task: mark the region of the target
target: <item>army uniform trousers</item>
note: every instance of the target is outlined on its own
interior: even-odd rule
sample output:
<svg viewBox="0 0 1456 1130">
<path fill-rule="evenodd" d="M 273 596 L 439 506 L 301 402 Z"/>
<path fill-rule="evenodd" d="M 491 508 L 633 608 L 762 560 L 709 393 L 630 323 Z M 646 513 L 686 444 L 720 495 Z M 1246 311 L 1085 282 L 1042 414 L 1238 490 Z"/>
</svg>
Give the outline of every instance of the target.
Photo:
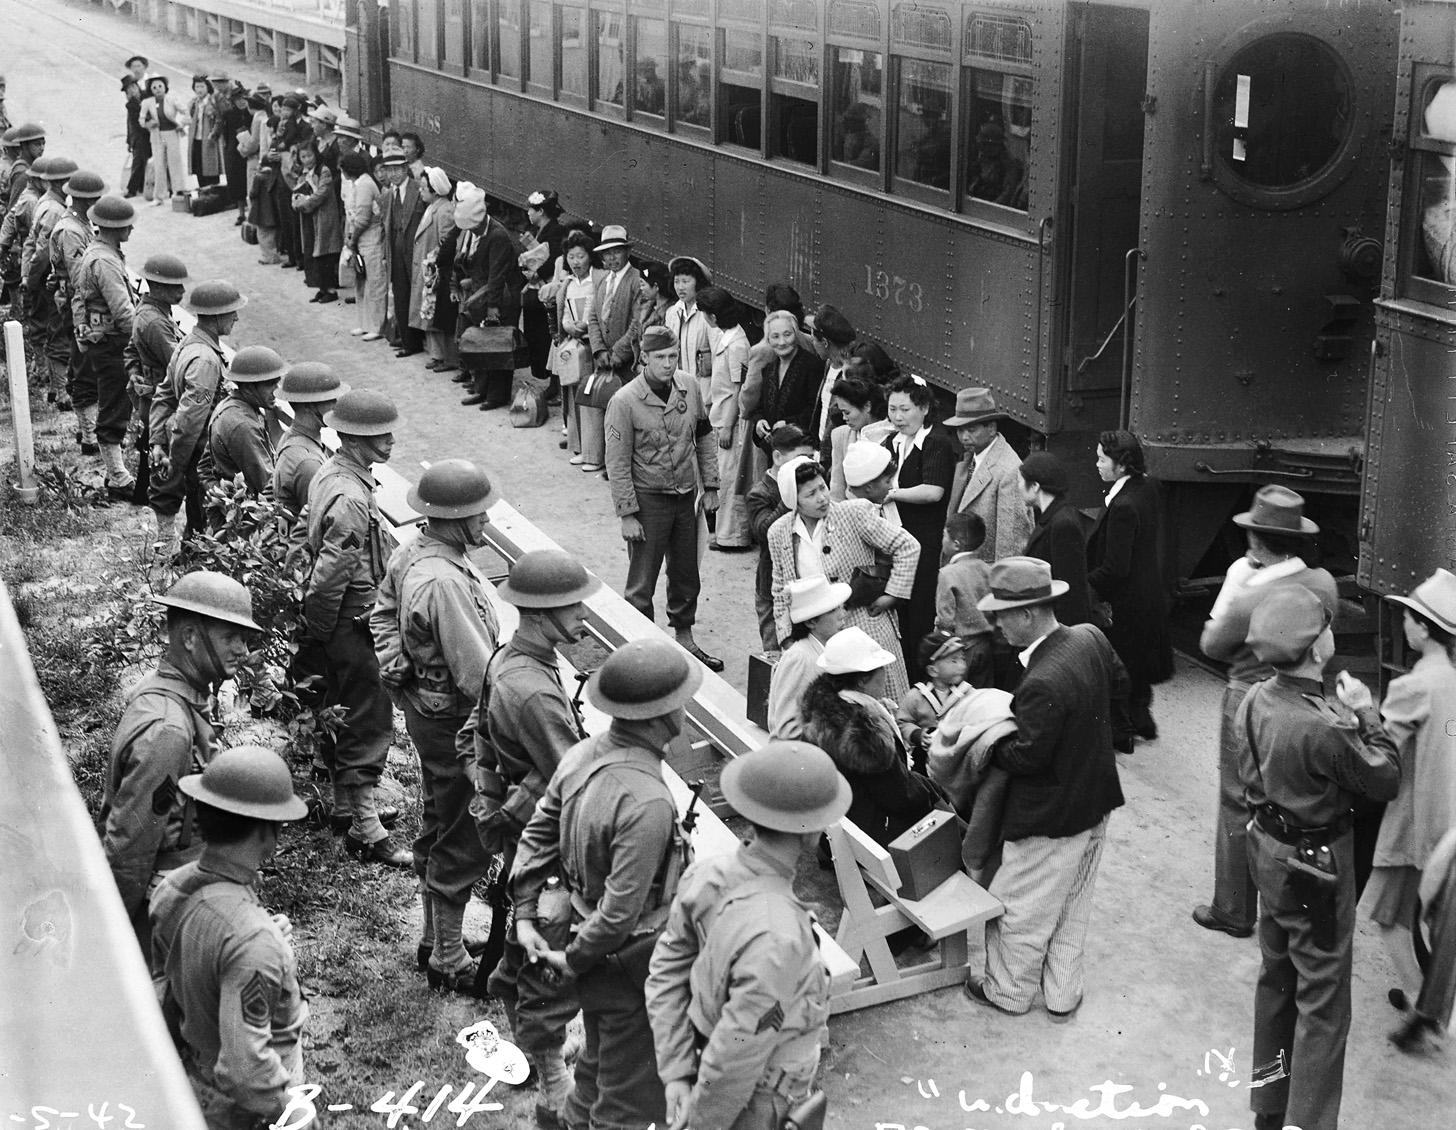
<svg viewBox="0 0 1456 1130">
<path fill-rule="evenodd" d="M 627 542 L 628 574 L 623 596 L 630 604 L 650 620 L 654 617 L 653 599 L 664 561 L 667 568 L 667 618 L 669 626 L 675 629 L 691 628 L 695 622 L 701 583 L 698 558 L 699 530 L 695 493 L 670 494 L 637 490 L 638 518 L 644 530 L 644 540 Z"/>
<path fill-rule="evenodd" d="M 470 806 L 476 791 L 456 750 L 455 737 L 467 722 L 467 715 L 432 716 L 423 712 L 407 694 L 401 696 L 406 726 L 417 751 L 421 764 L 423 813 L 420 833 L 413 843 L 414 870 L 430 894 L 454 904 L 465 904 L 475 883 L 489 873 L 491 857 L 482 844 Z"/>
<path fill-rule="evenodd" d="M 37 387 L 48 380 L 50 389 L 57 396 L 73 397 L 74 376 L 69 365 L 69 347 L 62 353 L 58 364 L 53 361 L 55 350 L 51 343 L 52 334 L 58 329 L 61 312 L 56 306 L 54 293 L 42 284 L 34 287 L 28 286 L 23 291 L 23 307 L 25 335 L 30 348 L 30 361 L 38 373 Z"/>
<path fill-rule="evenodd" d="M 488 979 L 489 994 L 502 1002 L 511 1025 L 514 1041 L 528 1057 L 534 1060 L 559 1055 L 564 1046 L 567 1026 L 581 1008 L 574 980 L 562 978 L 543 963 L 531 963 L 516 939 L 513 925 L 501 960 Z M 568 926 L 537 919 L 536 927 L 551 948 L 564 950 L 570 939 Z"/>
<path fill-rule="evenodd" d="M 184 511 L 186 532 L 188 536 L 206 529 L 203 505 L 204 489 L 201 473 L 201 464 L 206 448 L 205 441 L 197 444 L 185 467 L 157 465 L 150 467 L 151 480 L 149 502 L 153 510 L 162 515 L 175 515 L 180 511 Z"/>
<path fill-rule="evenodd" d="M 392 706 L 382 682 L 367 611 L 351 613 L 341 611 L 335 631 L 323 644 L 328 704 L 343 706 L 345 714 L 335 740 L 333 754 L 334 784 L 346 786 L 374 785 L 385 767 L 393 725 Z"/>
<path fill-rule="evenodd" d="M 1236 715 L 1252 684 L 1234 680 L 1227 684 L 1223 692 L 1219 744 L 1219 801 L 1215 847 L 1215 878 L 1213 907 L 1223 921 L 1242 928 L 1252 928 L 1256 922 L 1258 894 L 1253 878 L 1249 852 L 1248 812 L 1240 772 L 1241 734 L 1235 723 Z"/>
<path fill-rule="evenodd" d="M 1304 1130 L 1336 1130 L 1342 1091 L 1346 1043 L 1351 1021 L 1352 942 L 1356 909 L 1353 838 L 1348 832 L 1331 842 L 1338 877 L 1333 906 L 1333 938 L 1320 938 L 1315 918 L 1301 894 L 1302 883 L 1292 882 L 1287 863 L 1296 850 L 1256 825 L 1250 835 L 1250 858 L 1261 904 L 1257 927 L 1263 960 L 1256 987 L 1251 1109 L 1261 1117 L 1260 1125 L 1295 1125 Z"/>
<path fill-rule="evenodd" d="M 614 955 L 609 955 L 576 979 L 585 1030 L 585 1042 L 575 1066 L 573 1089 L 563 1110 L 562 1121 L 573 1130 L 645 1130 L 651 1124 L 665 1124 L 665 1097 L 663 1085 L 657 1073 L 654 1040 L 644 996 L 643 980 L 624 968 Z"/>
<path fill-rule="evenodd" d="M 80 357 L 77 385 L 77 396 L 79 404 L 94 403 L 98 405 L 96 432 L 98 444 L 120 445 L 125 438 L 132 411 L 128 376 L 125 369 L 124 352 L 127 342 L 125 335 L 108 333 L 98 341 L 90 343 Z"/>
</svg>

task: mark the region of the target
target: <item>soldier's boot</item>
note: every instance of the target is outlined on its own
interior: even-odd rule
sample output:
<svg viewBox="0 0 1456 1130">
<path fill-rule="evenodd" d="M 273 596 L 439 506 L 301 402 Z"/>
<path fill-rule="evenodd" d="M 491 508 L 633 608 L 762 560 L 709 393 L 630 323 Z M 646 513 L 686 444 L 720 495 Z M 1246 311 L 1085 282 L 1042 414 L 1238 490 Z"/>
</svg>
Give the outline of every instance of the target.
<svg viewBox="0 0 1456 1130">
<path fill-rule="evenodd" d="M 537 1076 L 538 1098 L 535 1111 L 536 1125 L 546 1130 L 564 1125 L 563 1114 L 567 1098 L 571 1091 L 572 1077 L 562 1055 L 559 1051 L 554 1053 L 534 1054 L 528 1058 Z"/>
<path fill-rule="evenodd" d="M 168 514 L 156 513 L 157 536 L 154 542 L 155 554 L 159 561 L 170 561 L 180 553 L 180 544 L 177 514 Z"/>
<path fill-rule="evenodd" d="M 371 783 L 348 786 L 353 821 L 344 838 L 344 851 L 364 862 L 372 862 L 399 869 L 409 869 L 414 865 L 411 851 L 397 845 L 381 822 L 381 814 L 377 808 L 374 793 L 375 786 Z"/>
<path fill-rule="evenodd" d="M 67 367 L 56 365 L 47 358 L 46 363 L 49 369 L 50 387 L 48 399 L 52 399 L 59 411 L 72 411 L 73 408 Z"/>
<path fill-rule="evenodd" d="M 423 925 L 420 943 L 417 948 L 417 969 L 422 972 L 427 972 L 429 958 L 434 948 L 435 934 L 433 904 L 422 878 L 417 885 L 423 911 Z"/>
<path fill-rule="evenodd" d="M 77 438 L 82 454 L 87 455 L 100 455 L 100 450 L 95 431 L 98 414 L 98 408 L 96 404 L 75 408 L 78 423 Z"/>
<path fill-rule="evenodd" d="M 130 501 L 135 482 L 126 466 L 120 445 L 114 444 L 100 444 L 101 459 L 105 468 L 106 486 L 110 496 L 125 501 Z"/>
<path fill-rule="evenodd" d="M 345 835 L 353 825 L 354 817 L 354 807 L 349 788 L 335 783 L 333 787 L 333 805 L 328 820 L 333 835 Z M 401 814 L 397 806 L 376 806 L 375 813 L 382 828 L 391 829 L 397 822 Z M 325 773 L 328 774 L 332 771 L 325 765 Z"/>
<path fill-rule="evenodd" d="M 466 904 L 450 902 L 438 896 L 430 895 L 434 928 L 434 945 L 428 962 L 427 977 L 431 988 L 441 991 L 454 992 L 475 997 L 477 963 L 464 946 L 463 925 Z"/>
</svg>

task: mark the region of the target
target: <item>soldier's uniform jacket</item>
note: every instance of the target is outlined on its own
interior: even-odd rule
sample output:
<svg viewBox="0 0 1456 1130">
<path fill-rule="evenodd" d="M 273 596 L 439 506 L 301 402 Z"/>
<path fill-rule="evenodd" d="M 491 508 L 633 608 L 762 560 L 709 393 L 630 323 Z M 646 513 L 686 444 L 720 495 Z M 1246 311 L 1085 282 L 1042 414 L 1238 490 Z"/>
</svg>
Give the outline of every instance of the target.
<svg viewBox="0 0 1456 1130">
<path fill-rule="evenodd" d="M 670 494 L 692 494 L 697 488 L 718 489 L 717 446 L 695 378 L 679 370 L 674 376 L 664 403 L 641 375 L 615 393 L 606 411 L 606 460 L 615 512 L 620 517 L 638 513 L 637 491 Z"/>
<path fill-rule="evenodd" d="M 314 564 L 305 589 L 304 606 L 307 629 L 316 640 L 328 640 L 341 620 L 365 617 L 372 609 L 377 597 L 377 586 L 385 574 L 386 560 L 380 515 L 373 491 L 372 471 L 341 450 L 326 462 L 312 483 L 309 500 L 306 539 Z"/>
<path fill-rule="evenodd" d="M 35 209 L 39 202 L 39 196 L 33 183 L 27 183 L 6 213 L 3 221 L 0 225 L 0 262 L 12 256 L 18 261 L 29 234 L 33 221 Z"/>
<path fill-rule="evenodd" d="M 585 740 L 568 751 L 522 835 L 510 881 L 518 920 L 536 920 L 538 899 L 550 875 L 564 875 L 578 929 L 564 952 L 572 971 L 582 974 L 637 935 L 656 932 L 666 920 L 674 883 L 670 875 L 676 849 L 676 807 L 661 774 L 661 755 L 634 743 L 632 724 L 616 721 L 607 734 Z"/>
<path fill-rule="evenodd" d="M 23 192 L 29 190 L 34 193 L 36 186 L 29 176 L 30 163 L 22 157 L 17 157 L 7 170 L 6 183 L 6 193 L 1 203 L 8 210 L 14 207 Z"/>
<path fill-rule="evenodd" d="M 1397 748 L 1382 726 L 1378 710 L 1373 706 L 1359 712 L 1353 724 L 1325 699 L 1320 682 L 1279 673 L 1255 686 L 1244 700 L 1236 716 L 1235 731 L 1241 744 L 1241 777 L 1251 812 L 1272 801 L 1300 828 L 1320 828 L 1349 814 L 1354 794 L 1378 801 L 1392 800 L 1398 789 L 1400 772 Z M 1250 733 L 1258 752 L 1258 760 L 1249 745 Z"/>
<path fill-rule="evenodd" d="M 579 713 L 562 684 L 555 650 L 515 635 L 491 660 L 488 670 L 488 699 L 483 719 L 478 700 L 456 742 L 465 761 L 499 773 L 508 787 L 501 807 L 517 829 L 525 826 L 566 753 L 585 737 Z"/>
<path fill-rule="evenodd" d="M 124 364 L 134 390 L 140 396 L 150 398 L 157 385 L 162 381 L 171 358 L 182 335 L 171 313 L 171 307 L 149 294 L 136 306 L 134 325 L 131 338 L 124 351 Z"/>
<path fill-rule="evenodd" d="M 499 636 L 498 620 L 481 584 L 470 574 L 463 550 L 437 539 L 427 527 L 412 541 L 396 549 L 390 559 L 370 621 L 383 682 L 401 692 L 424 717 L 464 718 L 478 701 L 486 668 Z"/>
<path fill-rule="evenodd" d="M 107 336 L 123 336 L 129 343 L 136 325 L 136 302 L 122 253 L 104 240 L 97 239 L 85 246 L 77 263 L 70 295 L 71 310 L 77 335 L 84 341 L 98 341 Z"/>
<path fill-rule="evenodd" d="M 182 776 L 201 771 L 211 758 L 216 737 L 208 712 L 208 692 L 193 686 L 174 665 L 163 659 L 156 672 L 142 681 L 132 692 L 113 739 L 101 813 L 103 849 L 129 915 L 142 910 L 153 872 L 173 869 L 197 858 L 203 845 L 194 828 L 194 805 L 176 786 Z"/>
<path fill-rule="evenodd" d="M 273 498 L 291 517 L 296 518 L 308 501 L 311 484 L 329 455 L 320 438 L 321 427 L 315 416 L 309 414 L 295 417 L 292 425 L 280 441 L 275 453 L 273 480 Z"/>
<path fill-rule="evenodd" d="M 52 230 L 49 245 L 49 257 L 57 284 L 58 298 L 66 304 L 66 309 L 73 317 L 76 309 L 73 299 L 78 279 L 78 270 L 83 255 L 93 238 L 93 232 L 88 220 L 68 209 Z"/>
<path fill-rule="evenodd" d="M 256 874 L 206 847 L 199 860 L 169 875 L 151 898 L 152 967 L 166 982 L 165 1014 L 178 1023 L 185 1046 L 184 1061 L 192 1073 L 227 1097 L 239 1113 L 276 1117 L 288 1102 L 287 1088 L 302 1083 L 301 1036 L 309 1011 L 300 989 L 293 949 L 257 898 L 253 885 Z"/>
<path fill-rule="evenodd" d="M 646 999 L 662 1081 L 694 1081 L 688 1124 L 696 1130 L 727 1130 L 745 1109 L 755 1089 L 776 1090 L 792 1101 L 805 1097 L 814 1078 L 830 1012 L 828 975 L 816 945 L 811 914 L 792 892 L 793 872 L 749 843 L 733 852 L 697 860 L 684 874 L 665 929 L 655 949 L 646 986 Z"/>
<path fill-rule="evenodd" d="M 53 193 L 47 192 L 40 196 L 34 210 L 21 254 L 21 271 L 28 290 L 33 293 L 46 282 L 50 275 L 49 245 L 51 233 L 67 209 L 64 199 L 58 199 Z"/>
<path fill-rule="evenodd" d="M 213 412 L 209 427 L 209 450 L 211 458 L 212 481 L 230 483 L 237 474 L 242 473 L 249 490 L 256 495 L 271 497 L 274 468 L 272 444 L 263 412 L 245 401 L 235 392 L 225 397 Z"/>
<path fill-rule="evenodd" d="M 196 325 L 179 343 L 173 352 L 162 381 L 154 390 L 150 420 L 151 443 L 167 447 L 172 467 L 179 471 L 187 466 L 199 444 L 204 442 L 211 414 L 222 394 L 225 365 L 219 341 L 215 335 Z"/>
</svg>

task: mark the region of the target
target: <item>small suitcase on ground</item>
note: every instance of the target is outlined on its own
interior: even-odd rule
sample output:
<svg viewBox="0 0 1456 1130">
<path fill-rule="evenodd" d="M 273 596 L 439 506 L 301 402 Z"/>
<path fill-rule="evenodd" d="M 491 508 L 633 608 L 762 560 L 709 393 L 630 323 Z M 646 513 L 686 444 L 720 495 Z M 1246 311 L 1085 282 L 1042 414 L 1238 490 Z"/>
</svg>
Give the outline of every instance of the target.
<svg viewBox="0 0 1456 1130">
<path fill-rule="evenodd" d="M 190 195 L 183 193 L 177 193 L 172 196 L 171 201 L 171 207 L 174 212 L 185 213 L 192 211 L 192 203 Z"/>
<path fill-rule="evenodd" d="M 533 428 L 543 426 L 549 417 L 549 408 L 546 402 L 547 382 L 535 379 L 528 369 L 516 372 L 509 414 L 510 422 L 513 428 Z"/>
<path fill-rule="evenodd" d="M 257 227 L 254 223 L 245 221 L 241 228 L 241 238 L 246 244 L 253 245 L 257 245 L 259 241 L 258 231 Z"/>
</svg>

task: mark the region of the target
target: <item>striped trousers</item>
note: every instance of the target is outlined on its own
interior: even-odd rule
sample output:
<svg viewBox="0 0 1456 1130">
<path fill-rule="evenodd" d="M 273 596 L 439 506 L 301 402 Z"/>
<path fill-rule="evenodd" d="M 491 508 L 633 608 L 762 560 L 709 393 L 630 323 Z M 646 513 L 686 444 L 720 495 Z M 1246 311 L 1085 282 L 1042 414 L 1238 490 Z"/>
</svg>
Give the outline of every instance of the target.
<svg viewBox="0 0 1456 1130">
<path fill-rule="evenodd" d="M 1107 821 L 1106 816 L 1094 827 L 1072 836 L 1059 838 L 1033 837 L 1004 843 L 1002 863 L 989 890 L 1006 907 L 1003 916 L 988 923 L 986 934 L 986 974 L 982 985 L 988 999 L 1008 1012 L 1023 1013 L 1029 1010 L 1038 987 L 1043 990 L 1049 1010 L 1072 1011 L 1081 1001 L 1084 988 L 1082 958 L 1095 880 L 1104 844 Z"/>
</svg>

